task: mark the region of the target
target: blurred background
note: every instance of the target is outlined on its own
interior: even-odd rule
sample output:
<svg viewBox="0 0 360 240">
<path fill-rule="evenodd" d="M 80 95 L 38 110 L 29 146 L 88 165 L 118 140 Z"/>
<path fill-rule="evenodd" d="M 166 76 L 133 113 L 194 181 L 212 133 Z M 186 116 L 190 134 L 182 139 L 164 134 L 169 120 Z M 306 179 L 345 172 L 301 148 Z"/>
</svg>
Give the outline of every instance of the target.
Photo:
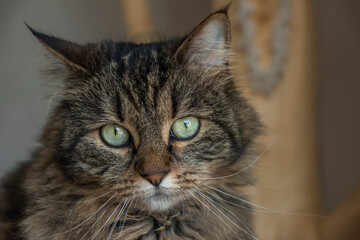
<svg viewBox="0 0 360 240">
<path fill-rule="evenodd" d="M 302 207 L 328 212 L 335 210 L 359 187 L 360 179 L 360 16 L 360 1 L 352 0 L 315 0 L 311 1 L 293 0 L 289 14 L 288 29 L 290 33 L 284 43 L 289 45 L 289 51 L 280 80 L 271 91 L 265 94 L 251 90 L 246 75 L 239 74 L 240 85 L 248 85 L 246 92 L 253 103 L 257 107 L 266 124 L 271 126 L 268 135 L 270 139 L 275 139 L 274 151 L 289 151 L 289 155 L 283 159 L 301 159 L 302 154 L 309 157 L 304 160 L 304 166 L 297 162 L 288 172 L 298 172 L 299 178 L 297 188 L 303 198 L 314 198 L 308 205 L 295 204 L 285 209 L 295 211 Z M 160 0 L 144 1 L 136 0 L 131 2 L 118 0 L 99 1 L 91 0 L 71 1 L 20 0 L 16 1 L 0 1 L 0 178 L 15 167 L 18 162 L 27 160 L 37 145 L 37 139 L 48 115 L 50 97 L 54 91 L 38 73 L 44 61 L 42 48 L 26 27 L 24 21 L 37 30 L 82 44 L 108 38 L 116 40 L 135 39 L 147 32 L 159 32 L 166 36 L 180 36 L 188 32 L 218 7 L 226 5 L 228 1 L 191 0 L 171 1 Z M 271 32 L 272 20 L 283 1 L 277 0 L 253 0 L 254 8 L 262 12 L 260 17 L 250 17 L 258 26 L 258 33 L 267 36 L 267 32 Z M 280 189 L 278 184 L 281 180 L 267 181 L 276 178 L 287 181 L 286 169 L 276 172 L 281 163 L 271 159 L 277 156 L 270 154 L 259 161 L 259 168 L 271 168 L 270 172 L 259 171 L 260 186 L 270 189 Z M 240 0 L 233 0 L 230 12 L 233 26 L 234 44 L 238 51 L 240 60 L 246 68 L 246 57 L 247 49 L 241 49 L 242 25 L 238 17 Z M 289 142 L 299 139 L 304 139 L 305 145 L 298 144 L 284 148 L 279 139 Z M 294 129 L 300 125 L 301 135 L 286 133 L 287 125 Z M 278 190 L 260 194 L 257 189 L 253 194 L 266 195 L 265 199 L 272 199 Z M 272 208 L 279 208 L 279 197 L 265 205 Z M 268 48 L 266 41 L 267 37 L 258 37 L 260 47 Z M 284 123 L 293 117 L 300 119 L 305 118 L 288 125 Z M 288 239 L 283 233 L 280 237 L 259 238 L 261 239 Z M 272 125 L 274 118 L 278 118 L 277 123 Z"/>
</svg>

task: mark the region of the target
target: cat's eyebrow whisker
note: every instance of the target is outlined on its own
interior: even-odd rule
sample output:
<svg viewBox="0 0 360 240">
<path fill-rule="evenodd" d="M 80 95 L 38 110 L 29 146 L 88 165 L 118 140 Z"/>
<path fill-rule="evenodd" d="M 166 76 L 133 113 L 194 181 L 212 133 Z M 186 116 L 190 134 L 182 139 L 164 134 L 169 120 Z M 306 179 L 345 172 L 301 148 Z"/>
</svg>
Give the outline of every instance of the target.
<svg viewBox="0 0 360 240">
<path fill-rule="evenodd" d="M 206 195 L 195 189 L 194 188 L 195 192 L 196 192 L 200 195 L 208 202 L 220 213 L 236 227 L 250 237 L 256 240 L 258 240 L 257 239 L 251 231 L 247 226 L 246 224 L 245 224 L 239 219 L 242 224 L 247 228 L 249 232 L 246 231 L 238 225 L 233 221 L 225 214 L 218 208 L 212 203 L 216 203 L 217 202 L 213 200 L 206 196 Z M 224 206 L 223 208 L 227 210 Z M 228 211 L 231 213 L 229 210 Z"/>
<path fill-rule="evenodd" d="M 59 235 L 65 234 L 74 230 L 78 228 L 84 224 L 97 214 L 103 207 L 104 209 L 104 206 L 110 202 L 116 195 L 115 193 L 111 198 L 110 198 L 95 212 L 89 217 L 79 224 L 72 228 L 64 232 L 59 233 L 55 234 L 52 236 L 46 237 L 49 238 L 55 237 Z M 110 206 L 108 206 L 105 210 L 109 207 Z"/>
<path fill-rule="evenodd" d="M 261 154 L 253 161 L 250 164 L 238 171 L 229 175 L 219 177 L 209 178 L 201 178 L 199 179 L 207 180 L 211 180 L 222 179 L 234 176 L 243 172 L 251 167 L 261 159 L 271 146 L 275 140 L 275 139 L 270 142 Z"/>
<path fill-rule="evenodd" d="M 280 214 L 291 215 L 296 216 L 309 217 L 328 218 L 328 216 L 313 214 L 308 214 L 298 213 L 286 211 L 277 210 L 269 208 L 250 202 L 246 200 L 233 195 L 216 188 L 208 185 L 206 184 L 202 184 L 207 187 L 223 194 L 231 197 L 240 201 L 248 204 L 252 206 L 260 208 L 262 210 L 246 208 L 246 207 L 232 203 L 220 197 L 217 197 L 222 199 L 222 200 L 232 204 L 239 207 L 251 210 L 257 212 L 269 213 Z"/>
<path fill-rule="evenodd" d="M 212 213 L 227 226 L 239 239 L 241 239 L 239 235 L 230 227 L 232 226 L 230 226 L 217 214 L 207 205 L 204 203 L 190 191 L 188 192 L 204 206 Z M 196 191 L 195 188 L 194 190 Z"/>
<path fill-rule="evenodd" d="M 127 198 L 124 200 L 119 202 L 116 207 L 108 218 L 105 222 L 99 229 L 97 232 L 96 231 L 92 237 L 90 237 L 91 240 L 94 239 L 95 239 L 95 238 L 102 230 L 110 220 L 112 217 L 117 211 L 121 205 L 122 203 L 124 207 L 124 203 L 125 205 L 126 203 L 128 198 Z M 125 200 L 125 203 L 124 202 Z"/>
</svg>

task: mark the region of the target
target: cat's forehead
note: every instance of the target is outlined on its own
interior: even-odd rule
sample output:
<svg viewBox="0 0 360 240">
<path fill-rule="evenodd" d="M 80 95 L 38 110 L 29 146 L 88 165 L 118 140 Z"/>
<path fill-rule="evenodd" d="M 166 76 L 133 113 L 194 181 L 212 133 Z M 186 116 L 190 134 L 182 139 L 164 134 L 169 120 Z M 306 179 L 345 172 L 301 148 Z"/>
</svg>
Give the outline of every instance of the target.
<svg viewBox="0 0 360 240">
<path fill-rule="evenodd" d="M 203 73 L 202 67 L 191 68 L 176 60 L 174 56 L 176 46 L 169 43 L 155 43 L 138 45 L 126 43 L 120 43 L 112 46 L 109 62 L 102 70 L 95 75 L 90 84 L 80 91 L 84 92 L 81 98 L 75 98 L 81 105 L 86 104 L 82 109 L 88 109 L 91 114 L 94 110 L 105 113 L 101 116 L 107 119 L 113 119 L 117 118 L 132 125 L 136 128 L 145 127 L 149 129 L 157 126 L 161 127 L 168 122 L 172 122 L 179 118 L 191 115 L 205 117 L 214 110 L 214 106 L 223 103 L 224 96 L 219 82 Z M 94 102 L 91 108 L 89 102 Z"/>
<path fill-rule="evenodd" d="M 99 72 L 95 75 L 88 86 L 83 89 L 85 98 L 89 95 L 85 93 L 89 91 L 96 97 L 99 104 L 107 113 L 109 109 L 119 115 L 121 119 L 125 119 L 132 122 L 133 124 L 146 121 L 148 122 L 152 119 L 167 119 L 172 113 L 172 101 L 171 97 L 175 84 L 182 85 L 174 79 L 177 75 L 174 69 L 174 64 L 170 63 L 169 56 L 161 52 L 159 44 L 137 45 L 124 43 L 126 44 L 117 44 L 114 48 L 109 63 Z"/>
<path fill-rule="evenodd" d="M 171 49 L 175 42 L 159 42 L 143 44 L 125 43 L 105 43 L 103 44 L 109 45 L 110 51 L 110 60 L 117 63 L 120 65 L 124 64 L 128 67 L 135 67 L 140 64 L 148 64 L 155 63 L 161 58 L 171 58 L 172 53 Z"/>
</svg>

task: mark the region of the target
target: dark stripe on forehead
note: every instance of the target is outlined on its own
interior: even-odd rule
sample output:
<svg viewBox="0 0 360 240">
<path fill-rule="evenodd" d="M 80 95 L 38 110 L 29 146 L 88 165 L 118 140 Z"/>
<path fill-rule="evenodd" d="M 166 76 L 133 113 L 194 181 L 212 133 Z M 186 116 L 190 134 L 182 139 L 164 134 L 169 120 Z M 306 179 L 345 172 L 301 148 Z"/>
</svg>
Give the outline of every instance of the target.
<svg viewBox="0 0 360 240">
<path fill-rule="evenodd" d="M 128 87 L 127 87 L 123 84 L 121 85 L 122 89 L 126 95 L 128 100 L 129 100 L 138 112 L 140 112 L 140 107 L 132 94 L 132 93 Z"/>
<path fill-rule="evenodd" d="M 149 112 L 149 103 L 147 102 L 148 98 L 148 89 L 149 85 L 148 76 L 148 67 L 150 66 L 147 66 L 148 63 L 146 58 L 142 58 L 142 60 L 138 59 L 134 65 L 127 73 L 128 78 L 129 89 L 132 93 L 132 94 L 137 96 L 137 98 L 133 97 L 134 100 L 137 100 L 137 104 L 138 104 L 137 110 L 139 111 L 142 107 L 145 108 L 145 112 Z"/>
<path fill-rule="evenodd" d="M 115 98 L 115 102 L 117 114 L 120 120 L 123 121 L 124 121 L 124 118 L 122 108 L 120 97 L 119 93 L 117 91 Z"/>
<path fill-rule="evenodd" d="M 178 99 L 177 92 L 174 88 L 173 91 L 171 93 L 172 109 L 172 117 L 174 118 L 176 115 L 178 111 Z"/>
<path fill-rule="evenodd" d="M 153 104 L 155 109 L 157 108 L 158 102 L 158 97 L 160 88 L 159 85 L 156 85 L 154 84 L 152 85 L 154 90 L 153 97 Z"/>
<path fill-rule="evenodd" d="M 124 56 L 126 56 L 135 46 L 136 48 L 136 44 L 128 43 L 117 43 L 113 48 L 111 51 L 111 55 L 110 57 L 113 61 L 117 63 L 118 65 L 117 71 L 120 76 L 126 69 L 126 65 L 127 65 L 124 60 Z"/>
<path fill-rule="evenodd" d="M 169 64 L 166 64 L 166 57 L 161 54 L 158 54 L 157 57 L 157 61 L 159 69 L 158 73 L 159 87 L 162 88 L 167 80 L 166 75 L 169 66 L 166 66 Z"/>
<path fill-rule="evenodd" d="M 163 88 L 168 79 L 167 78 L 167 73 L 168 69 L 166 65 L 166 59 L 162 54 L 158 54 L 157 57 L 158 71 L 157 73 L 158 83 L 156 87 L 154 87 L 154 100 L 153 98 L 155 109 L 157 106 L 159 93 Z"/>
</svg>

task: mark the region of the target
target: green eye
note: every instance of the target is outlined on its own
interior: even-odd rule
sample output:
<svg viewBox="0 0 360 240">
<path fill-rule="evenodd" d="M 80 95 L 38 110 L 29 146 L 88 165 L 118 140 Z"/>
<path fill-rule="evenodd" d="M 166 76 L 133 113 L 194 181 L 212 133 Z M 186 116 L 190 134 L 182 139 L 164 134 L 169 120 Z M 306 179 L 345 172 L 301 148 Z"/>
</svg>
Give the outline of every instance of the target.
<svg viewBox="0 0 360 240">
<path fill-rule="evenodd" d="M 200 122 L 198 118 L 189 116 L 191 117 L 189 117 L 181 118 L 174 122 L 171 129 L 171 133 L 174 138 L 178 140 L 189 140 L 195 136 L 198 132 L 200 128 Z"/>
<path fill-rule="evenodd" d="M 129 143 L 130 139 L 130 135 L 128 131 L 124 128 L 116 124 L 109 124 L 101 127 L 100 132 L 101 137 L 104 142 L 112 147 L 121 147 L 125 146 Z"/>
</svg>

